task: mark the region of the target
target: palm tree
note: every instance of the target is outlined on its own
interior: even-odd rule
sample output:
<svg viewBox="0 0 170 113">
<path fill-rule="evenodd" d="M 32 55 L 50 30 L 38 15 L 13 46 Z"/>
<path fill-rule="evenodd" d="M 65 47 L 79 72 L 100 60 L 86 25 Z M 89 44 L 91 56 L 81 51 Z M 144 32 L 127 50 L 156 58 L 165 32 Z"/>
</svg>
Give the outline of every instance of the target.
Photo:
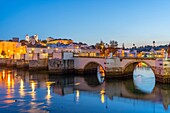
<svg viewBox="0 0 170 113">
<path fill-rule="evenodd" d="M 153 41 L 153 47 L 155 47 L 155 41 Z"/>
<path fill-rule="evenodd" d="M 110 40 L 110 47 L 115 48 L 118 46 L 118 42 L 114 40 Z"/>
<path fill-rule="evenodd" d="M 133 45 L 133 49 L 136 49 L 136 45 L 134 43 Z"/>
</svg>

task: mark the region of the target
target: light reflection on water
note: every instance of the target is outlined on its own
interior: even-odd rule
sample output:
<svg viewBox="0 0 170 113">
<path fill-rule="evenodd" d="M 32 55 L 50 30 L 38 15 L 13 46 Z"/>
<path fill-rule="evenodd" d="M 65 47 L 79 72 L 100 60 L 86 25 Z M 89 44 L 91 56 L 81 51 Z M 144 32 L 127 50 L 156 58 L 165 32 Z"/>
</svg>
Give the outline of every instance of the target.
<svg viewBox="0 0 170 113">
<path fill-rule="evenodd" d="M 80 76 L 70 76 L 72 75 L 65 76 L 53 75 L 49 74 L 31 73 L 27 71 L 17 70 L 11 70 L 7 69 L 3 70 L 0 70 L 0 112 L 35 112 L 65 113 L 114 113 L 112 112 L 121 113 L 165 113 L 170 112 L 168 108 L 170 101 L 170 90 L 169 85 L 155 84 L 156 83 L 147 79 L 154 78 L 149 74 L 151 70 L 145 69 L 139 69 L 139 68 L 134 71 L 134 79 L 138 79 L 133 81 L 132 79 L 122 80 L 114 80 L 104 81 L 103 76 L 98 73 L 95 75 L 89 74 L 84 77 Z M 146 75 L 146 81 L 142 79 L 135 78 L 136 74 Z"/>
</svg>

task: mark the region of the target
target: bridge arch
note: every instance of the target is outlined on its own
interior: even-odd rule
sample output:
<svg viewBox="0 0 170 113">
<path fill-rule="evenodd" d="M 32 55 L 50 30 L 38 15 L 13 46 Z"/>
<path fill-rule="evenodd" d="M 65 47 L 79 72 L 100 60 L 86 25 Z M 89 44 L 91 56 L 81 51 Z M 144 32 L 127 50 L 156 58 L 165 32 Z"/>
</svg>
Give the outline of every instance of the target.
<svg viewBox="0 0 170 113">
<path fill-rule="evenodd" d="M 133 72 L 138 63 L 144 63 L 149 66 L 152 70 L 155 76 L 156 74 L 155 69 L 152 65 L 151 63 L 150 65 L 150 63 L 143 60 L 139 60 L 141 61 L 131 61 L 127 63 L 126 64 L 123 69 L 123 73 L 126 74 L 133 74 Z"/>
<path fill-rule="evenodd" d="M 91 62 L 87 62 L 84 67 L 84 70 L 96 70 L 98 67 L 99 65 L 105 72 L 105 68 L 102 66 L 103 65 L 99 63 L 94 61 L 89 61 Z"/>
</svg>

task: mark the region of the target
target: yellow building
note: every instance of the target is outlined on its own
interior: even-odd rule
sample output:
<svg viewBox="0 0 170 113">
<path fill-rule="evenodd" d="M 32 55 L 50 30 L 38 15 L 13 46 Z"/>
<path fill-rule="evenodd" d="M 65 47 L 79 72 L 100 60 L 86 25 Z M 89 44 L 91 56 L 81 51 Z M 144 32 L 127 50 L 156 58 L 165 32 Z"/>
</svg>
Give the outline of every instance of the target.
<svg viewBox="0 0 170 113">
<path fill-rule="evenodd" d="M 69 44 L 73 43 L 73 40 L 69 39 L 54 39 L 56 40 L 52 40 L 46 43 L 49 44 L 55 44 L 59 43 L 64 44 Z"/>
<path fill-rule="evenodd" d="M 12 55 L 16 54 L 20 55 L 21 54 L 25 54 L 26 52 L 26 47 L 25 46 L 21 46 L 21 43 L 17 42 L 7 41 L 0 41 L 0 58 L 2 58 L 6 57 L 7 58 L 11 56 Z"/>
</svg>

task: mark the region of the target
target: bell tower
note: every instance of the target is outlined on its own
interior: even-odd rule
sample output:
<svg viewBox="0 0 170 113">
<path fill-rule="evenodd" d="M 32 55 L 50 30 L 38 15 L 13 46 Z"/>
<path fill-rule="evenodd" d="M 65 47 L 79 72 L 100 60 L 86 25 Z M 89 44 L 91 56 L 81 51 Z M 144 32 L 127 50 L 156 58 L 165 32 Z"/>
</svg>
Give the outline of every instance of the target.
<svg viewBox="0 0 170 113">
<path fill-rule="evenodd" d="M 25 40 L 29 42 L 29 35 L 27 34 L 25 38 Z"/>
</svg>

